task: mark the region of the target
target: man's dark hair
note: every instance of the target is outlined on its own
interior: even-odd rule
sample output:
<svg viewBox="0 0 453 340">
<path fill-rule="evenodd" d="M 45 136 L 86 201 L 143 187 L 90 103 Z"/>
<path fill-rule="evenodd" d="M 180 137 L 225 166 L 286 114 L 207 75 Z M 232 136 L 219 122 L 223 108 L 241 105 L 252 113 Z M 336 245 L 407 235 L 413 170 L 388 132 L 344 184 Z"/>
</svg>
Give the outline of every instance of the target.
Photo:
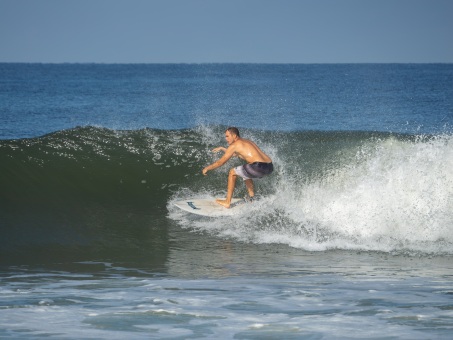
<svg viewBox="0 0 453 340">
<path fill-rule="evenodd" d="M 240 137 L 239 130 L 235 127 L 230 127 L 225 130 L 228 131 L 233 134 L 237 135 L 237 137 Z"/>
</svg>

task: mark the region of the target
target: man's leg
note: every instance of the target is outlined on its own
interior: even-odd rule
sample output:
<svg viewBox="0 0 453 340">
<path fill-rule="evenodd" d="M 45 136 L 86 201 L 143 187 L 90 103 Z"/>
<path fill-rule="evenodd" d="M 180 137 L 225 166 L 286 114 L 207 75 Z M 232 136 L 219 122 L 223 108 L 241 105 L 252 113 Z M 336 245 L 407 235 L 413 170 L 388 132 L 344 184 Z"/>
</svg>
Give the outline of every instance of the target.
<svg viewBox="0 0 453 340">
<path fill-rule="evenodd" d="M 250 198 L 254 197 L 254 183 L 252 179 L 247 179 L 246 181 L 245 179 L 245 184 Z"/>
<path fill-rule="evenodd" d="M 234 169 L 234 168 L 229 171 L 229 172 L 227 188 L 227 196 L 225 200 L 223 200 L 217 199 L 216 202 L 227 208 L 229 208 L 231 204 L 231 199 L 232 199 L 236 181 L 237 175 Z"/>
</svg>

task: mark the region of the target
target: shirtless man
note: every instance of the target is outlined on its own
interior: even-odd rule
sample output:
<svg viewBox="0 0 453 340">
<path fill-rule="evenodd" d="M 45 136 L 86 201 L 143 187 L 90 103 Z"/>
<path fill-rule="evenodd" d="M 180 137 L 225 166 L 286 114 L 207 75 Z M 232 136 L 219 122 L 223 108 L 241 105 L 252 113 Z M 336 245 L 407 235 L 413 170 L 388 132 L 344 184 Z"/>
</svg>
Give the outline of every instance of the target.
<svg viewBox="0 0 453 340">
<path fill-rule="evenodd" d="M 207 175 L 207 172 L 215 169 L 223 165 L 233 156 L 237 156 L 246 161 L 247 164 L 233 168 L 229 172 L 226 200 L 217 199 L 216 202 L 226 208 L 230 207 L 237 176 L 243 177 L 250 198 L 253 199 L 254 195 L 254 185 L 252 179 L 260 178 L 273 172 L 273 167 L 272 160 L 253 142 L 249 140 L 241 138 L 238 129 L 234 127 L 230 127 L 225 132 L 225 138 L 229 146 L 228 148 L 222 147 L 218 147 L 212 150 L 214 152 L 224 151 L 224 155 L 218 160 L 202 170 L 203 175 Z"/>
</svg>

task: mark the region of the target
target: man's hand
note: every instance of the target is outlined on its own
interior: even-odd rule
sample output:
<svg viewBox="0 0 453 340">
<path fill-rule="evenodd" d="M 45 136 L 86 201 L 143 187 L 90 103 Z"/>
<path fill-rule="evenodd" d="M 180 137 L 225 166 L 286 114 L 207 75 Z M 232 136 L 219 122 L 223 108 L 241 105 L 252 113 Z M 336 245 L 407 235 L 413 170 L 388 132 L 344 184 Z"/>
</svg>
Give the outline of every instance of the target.
<svg viewBox="0 0 453 340">
<path fill-rule="evenodd" d="M 205 167 L 202 171 L 203 175 L 206 176 L 208 171 L 208 168 L 207 170 L 208 167 Z"/>
<path fill-rule="evenodd" d="M 225 152 L 227 149 L 224 147 L 218 147 L 216 148 L 215 148 L 211 151 L 215 153 L 222 151 Z"/>
</svg>

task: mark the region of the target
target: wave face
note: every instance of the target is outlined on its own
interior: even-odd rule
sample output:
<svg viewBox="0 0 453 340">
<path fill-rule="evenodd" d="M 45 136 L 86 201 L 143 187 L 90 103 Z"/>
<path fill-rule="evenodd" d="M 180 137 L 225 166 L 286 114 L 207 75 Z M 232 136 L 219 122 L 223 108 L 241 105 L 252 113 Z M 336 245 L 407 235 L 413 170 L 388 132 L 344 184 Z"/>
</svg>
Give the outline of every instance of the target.
<svg viewBox="0 0 453 340">
<path fill-rule="evenodd" d="M 188 170 L 201 150 L 191 152 L 190 139 L 188 145 L 183 145 L 188 131 L 166 132 L 148 130 L 134 131 L 116 131 L 90 127 L 62 131 L 39 138 L 5 141 L 0 142 L 0 160 L 3 169 L 0 174 L 1 234 L 1 248 L 7 261 L 18 261 L 23 257 L 44 258 L 66 256 L 70 259 L 84 253 L 90 258 L 129 257 L 132 250 L 153 249 L 164 257 L 167 247 L 167 237 L 165 221 L 166 201 L 172 184 L 182 183 L 181 174 Z"/>
<path fill-rule="evenodd" d="M 227 171 L 234 161 L 204 177 L 200 170 L 216 158 L 209 150 L 218 145 L 223 145 L 223 126 L 200 126 L 184 130 L 143 130 L 120 131 L 91 127 L 64 130 L 38 138 L 0 141 L 1 261 L 9 263 L 33 259 L 68 258 L 81 253 L 102 258 L 121 256 L 149 257 L 151 249 L 157 266 L 164 265 L 169 245 L 168 228 L 175 226 L 203 230 L 221 237 L 256 243 L 280 243 L 310 251 L 323 251 L 331 249 L 351 249 L 416 254 L 453 254 L 453 136 L 416 136 L 361 132 L 279 132 L 243 130 L 241 134 L 256 141 L 274 160 L 275 170 L 273 175 L 257 183 L 257 190 L 264 198 L 245 212 L 238 212 L 226 219 L 194 218 L 175 209 L 170 202 L 185 197 L 215 197 L 224 195 Z M 245 195 L 244 184 L 237 182 L 236 196 Z"/>
</svg>

